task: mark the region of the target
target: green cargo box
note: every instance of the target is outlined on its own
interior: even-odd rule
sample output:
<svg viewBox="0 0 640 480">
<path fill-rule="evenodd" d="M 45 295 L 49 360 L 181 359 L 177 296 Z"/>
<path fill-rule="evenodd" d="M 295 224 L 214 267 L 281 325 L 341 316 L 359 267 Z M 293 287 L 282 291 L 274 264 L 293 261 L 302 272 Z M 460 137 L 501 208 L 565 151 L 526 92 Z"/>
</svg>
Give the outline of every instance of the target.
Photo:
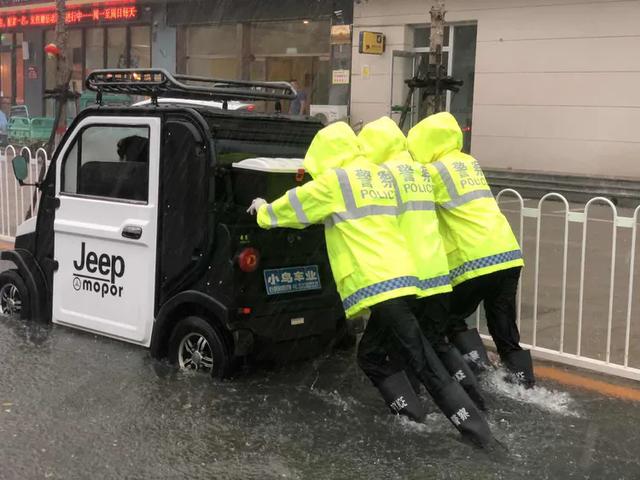
<svg viewBox="0 0 640 480">
<path fill-rule="evenodd" d="M 44 144 L 49 140 L 54 123 L 54 117 L 35 117 L 31 119 L 30 143 L 35 144 Z"/>
<path fill-rule="evenodd" d="M 8 140 L 10 144 L 21 145 L 27 144 L 30 140 L 31 130 L 30 119 L 26 117 L 11 117 L 9 121 L 8 132 Z"/>
</svg>

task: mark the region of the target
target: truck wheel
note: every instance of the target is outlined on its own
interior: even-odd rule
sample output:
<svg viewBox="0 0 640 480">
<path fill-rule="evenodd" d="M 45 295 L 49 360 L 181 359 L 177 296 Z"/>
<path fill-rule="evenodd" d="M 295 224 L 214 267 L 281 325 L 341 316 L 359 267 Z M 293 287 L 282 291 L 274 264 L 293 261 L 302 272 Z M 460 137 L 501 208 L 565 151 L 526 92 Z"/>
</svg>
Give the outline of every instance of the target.
<svg viewBox="0 0 640 480">
<path fill-rule="evenodd" d="M 29 315 L 29 297 L 28 290 L 24 281 L 20 275 L 14 270 L 8 270 L 0 273 L 0 314 L 5 315 L 18 315 L 25 320 Z"/>
<path fill-rule="evenodd" d="M 192 370 L 210 374 L 213 378 L 222 379 L 228 375 L 231 363 L 229 354 L 221 336 L 212 325 L 201 317 L 190 316 L 181 320 L 174 329 L 169 341 L 169 357 L 171 361 L 176 363 L 181 370 Z"/>
</svg>

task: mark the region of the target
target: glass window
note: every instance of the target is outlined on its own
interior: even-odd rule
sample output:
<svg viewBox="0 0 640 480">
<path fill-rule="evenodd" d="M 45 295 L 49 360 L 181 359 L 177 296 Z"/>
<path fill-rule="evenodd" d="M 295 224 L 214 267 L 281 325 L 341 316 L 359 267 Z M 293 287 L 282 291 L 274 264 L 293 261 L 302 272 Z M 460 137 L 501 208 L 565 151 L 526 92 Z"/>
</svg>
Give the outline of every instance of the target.
<svg viewBox="0 0 640 480">
<path fill-rule="evenodd" d="M 107 68 L 127 68 L 126 47 L 126 27 L 118 28 L 109 28 L 107 31 L 108 40 L 107 45 Z"/>
<path fill-rule="evenodd" d="M 188 27 L 187 34 L 188 56 L 215 55 L 236 55 L 238 48 L 236 37 L 237 27 L 235 23 L 231 25 L 210 26 L 202 27 Z"/>
<path fill-rule="evenodd" d="M 108 126 L 100 125 L 87 128 L 82 131 L 63 162 L 62 191 L 68 193 L 137 201 L 147 201 L 148 193 L 149 137 L 148 127 L 130 126 Z"/>
<path fill-rule="evenodd" d="M 104 28 L 91 28 L 86 30 L 86 53 L 85 76 L 97 69 L 104 68 Z"/>
<path fill-rule="evenodd" d="M 237 26 L 234 24 L 209 27 L 191 27 L 187 29 L 187 61 L 186 65 L 188 74 L 222 78 L 238 78 L 239 61 L 237 53 L 239 49 L 236 41 L 237 35 Z"/>
<path fill-rule="evenodd" d="M 138 27 L 131 27 L 131 41 L 130 64 L 130 68 L 151 68 L 151 36 L 150 27 L 144 26 Z"/>
<path fill-rule="evenodd" d="M 234 58 L 218 58 L 214 59 L 192 58 L 187 59 L 187 72 L 192 75 L 229 79 L 234 79 L 238 77 L 238 61 Z"/>
<path fill-rule="evenodd" d="M 450 112 L 455 116 L 463 130 L 464 137 L 464 151 L 469 153 L 471 138 L 471 127 L 473 107 L 473 99 L 475 68 L 475 62 L 477 27 L 476 25 L 455 26 L 454 31 L 452 74 L 455 78 L 464 82 L 459 92 L 452 94 L 450 106 Z"/>
<path fill-rule="evenodd" d="M 414 31 L 414 48 L 428 48 L 430 43 L 430 37 L 431 31 L 430 27 L 417 27 L 413 29 Z M 445 26 L 444 33 L 443 46 L 445 47 L 449 46 L 450 28 L 449 26 Z"/>
<path fill-rule="evenodd" d="M 317 53 L 329 53 L 329 46 L 330 26 L 328 21 L 313 22 L 309 21 L 300 21 L 298 22 L 268 22 L 252 24 L 250 48 L 253 55 L 291 55 Z"/>
</svg>

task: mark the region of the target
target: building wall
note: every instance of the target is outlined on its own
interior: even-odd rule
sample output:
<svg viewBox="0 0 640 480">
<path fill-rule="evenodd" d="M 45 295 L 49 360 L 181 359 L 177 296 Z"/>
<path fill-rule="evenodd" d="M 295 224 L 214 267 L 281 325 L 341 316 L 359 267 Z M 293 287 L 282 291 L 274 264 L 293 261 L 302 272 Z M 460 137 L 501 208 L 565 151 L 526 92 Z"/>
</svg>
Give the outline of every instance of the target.
<svg viewBox="0 0 640 480">
<path fill-rule="evenodd" d="M 166 19 L 167 14 L 166 5 L 158 5 L 153 11 L 152 36 L 151 40 L 152 56 L 152 67 L 157 68 L 163 68 L 170 72 L 176 72 L 176 43 L 177 41 L 176 28 L 168 25 Z"/>
<path fill-rule="evenodd" d="M 640 1 L 537 0 L 447 0 L 447 22 L 476 21 L 478 25 L 471 150 L 484 166 L 520 170 L 530 170 L 587 175 L 640 177 L 640 33 Z M 368 121 L 389 113 L 392 50 L 409 49 L 413 40 L 408 25 L 427 23 L 432 2 L 428 0 L 364 0 L 354 6 L 354 32 L 351 113 L 353 121 Z M 387 51 L 382 57 L 358 54 L 357 38 L 360 30 L 380 31 L 387 35 Z M 370 77 L 366 80 L 361 74 L 363 65 L 369 65 Z"/>
</svg>

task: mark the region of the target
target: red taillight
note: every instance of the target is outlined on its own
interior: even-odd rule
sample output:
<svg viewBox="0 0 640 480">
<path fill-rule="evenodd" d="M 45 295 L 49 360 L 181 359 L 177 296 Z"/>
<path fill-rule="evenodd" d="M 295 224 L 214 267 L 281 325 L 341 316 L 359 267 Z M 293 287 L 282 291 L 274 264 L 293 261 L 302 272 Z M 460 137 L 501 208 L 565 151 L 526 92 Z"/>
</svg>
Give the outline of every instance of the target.
<svg viewBox="0 0 640 480">
<path fill-rule="evenodd" d="M 247 247 L 240 252 L 237 258 L 239 268 L 244 272 L 254 272 L 258 268 L 259 262 L 259 252 L 255 248 L 251 247 Z"/>
<path fill-rule="evenodd" d="M 256 106 L 253 104 L 249 104 L 246 108 L 247 111 L 251 112 L 255 111 Z"/>
</svg>

